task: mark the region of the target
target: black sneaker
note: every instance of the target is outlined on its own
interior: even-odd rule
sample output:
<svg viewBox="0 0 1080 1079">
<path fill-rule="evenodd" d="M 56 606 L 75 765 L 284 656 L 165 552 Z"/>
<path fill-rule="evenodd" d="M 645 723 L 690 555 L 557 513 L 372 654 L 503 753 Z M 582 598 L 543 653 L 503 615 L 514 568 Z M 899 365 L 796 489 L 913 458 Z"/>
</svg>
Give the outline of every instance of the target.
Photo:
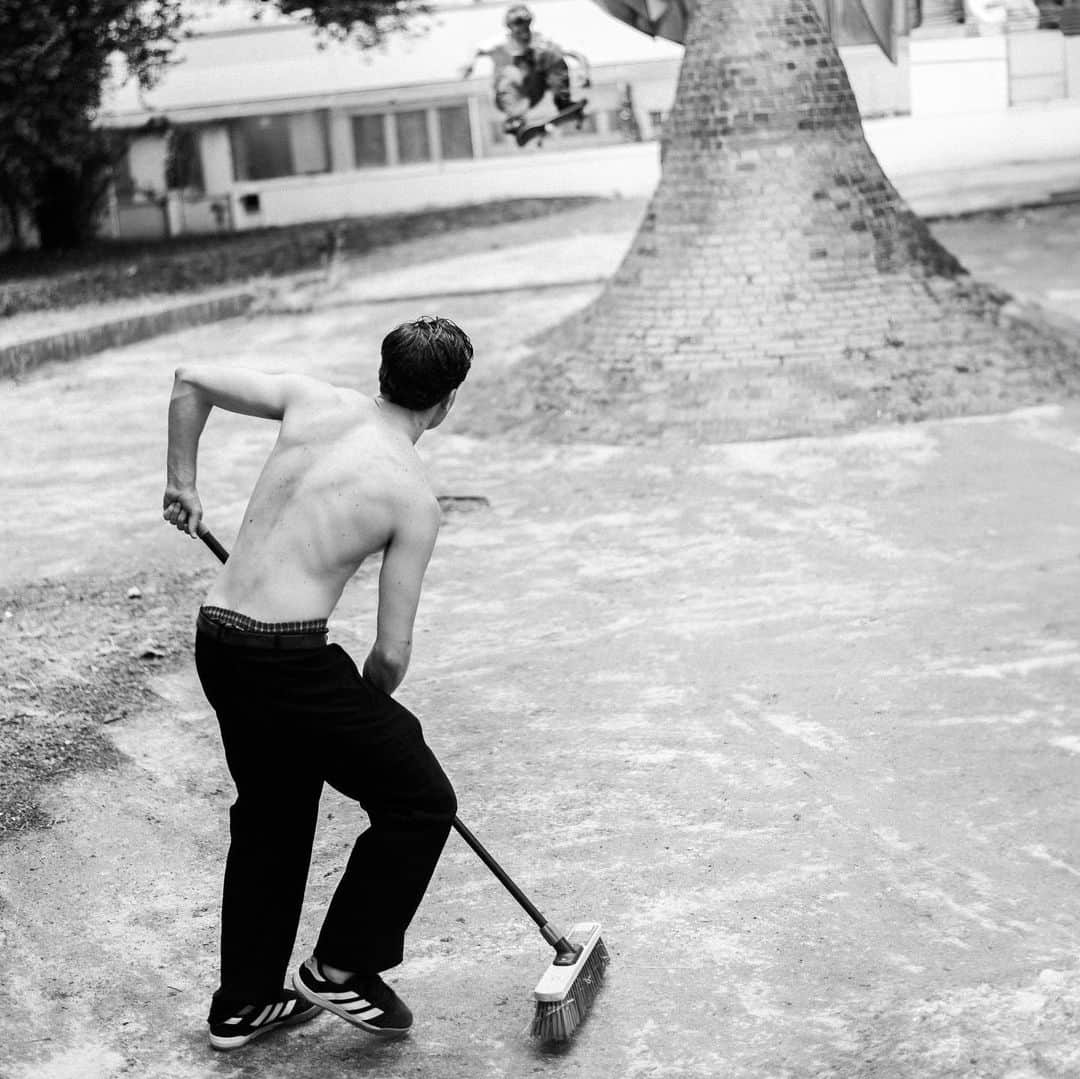
<svg viewBox="0 0 1080 1079">
<path fill-rule="evenodd" d="M 261 1004 L 233 1005 L 212 1005 L 209 1019 L 209 1043 L 215 1049 L 225 1051 L 235 1049 L 272 1030 L 309 1021 L 319 1014 L 320 1008 L 306 1001 L 291 990 L 283 990 L 277 1001 Z"/>
<path fill-rule="evenodd" d="M 343 984 L 337 984 L 326 979 L 317 959 L 311 957 L 300 966 L 293 977 L 293 984 L 298 993 L 308 1001 L 335 1014 L 370 1033 L 384 1037 L 399 1037 L 409 1032 L 413 1019 L 410 1010 L 387 984 L 376 974 L 355 974 Z"/>
</svg>

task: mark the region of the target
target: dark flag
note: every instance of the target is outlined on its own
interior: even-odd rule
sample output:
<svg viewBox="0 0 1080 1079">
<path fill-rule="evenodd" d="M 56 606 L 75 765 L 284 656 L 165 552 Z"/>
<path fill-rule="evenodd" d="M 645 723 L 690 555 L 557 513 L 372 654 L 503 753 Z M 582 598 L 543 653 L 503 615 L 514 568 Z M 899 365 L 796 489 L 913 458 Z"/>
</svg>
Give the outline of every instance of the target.
<svg viewBox="0 0 1080 1079">
<path fill-rule="evenodd" d="M 685 0 L 595 0 L 599 5 L 620 20 L 637 29 L 652 36 L 659 36 L 683 44 L 685 40 L 689 3 Z"/>
<path fill-rule="evenodd" d="M 894 29 L 894 0 L 857 0 L 880 47 L 892 63 L 897 63 L 897 36 Z"/>
<path fill-rule="evenodd" d="M 599 5 L 620 20 L 637 29 L 652 36 L 658 36 L 684 44 L 691 0 L 595 0 Z M 894 0 L 848 0 L 859 5 L 879 45 L 892 62 L 896 62 L 896 37 L 893 18 Z M 817 0 L 820 9 L 823 0 Z"/>
</svg>

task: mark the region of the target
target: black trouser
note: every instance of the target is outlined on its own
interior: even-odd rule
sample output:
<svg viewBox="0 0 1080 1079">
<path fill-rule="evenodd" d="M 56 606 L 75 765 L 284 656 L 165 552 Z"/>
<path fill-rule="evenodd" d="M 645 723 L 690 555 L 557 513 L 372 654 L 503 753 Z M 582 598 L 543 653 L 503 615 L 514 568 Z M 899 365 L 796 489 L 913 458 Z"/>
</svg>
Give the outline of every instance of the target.
<svg viewBox="0 0 1080 1079">
<path fill-rule="evenodd" d="M 297 650 L 274 651 L 218 640 L 200 628 L 196 640 L 196 665 L 206 696 L 217 713 L 228 766 L 238 793 L 230 812 L 231 841 L 225 870 L 221 931 L 221 983 L 217 999 L 254 1002 L 275 998 L 281 992 L 297 931 L 324 782 L 361 804 L 371 824 L 359 837 L 328 909 L 314 955 L 340 969 L 370 973 L 386 970 L 402 961 L 404 934 L 428 886 L 457 810 L 452 786 L 424 740 L 419 720 L 394 700 L 365 680 L 343 648 L 333 644 Z"/>
</svg>

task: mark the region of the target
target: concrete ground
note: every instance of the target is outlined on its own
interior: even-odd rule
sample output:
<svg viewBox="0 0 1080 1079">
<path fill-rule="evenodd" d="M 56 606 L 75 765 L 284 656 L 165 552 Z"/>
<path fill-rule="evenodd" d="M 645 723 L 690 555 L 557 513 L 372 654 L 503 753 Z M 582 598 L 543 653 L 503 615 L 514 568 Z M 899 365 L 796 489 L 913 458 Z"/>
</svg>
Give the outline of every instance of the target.
<svg viewBox="0 0 1080 1079">
<path fill-rule="evenodd" d="M 5 1079 L 377 1076 L 442 1079 L 527 1076 L 636 1077 L 1069 1077 L 1080 1074 L 1080 860 L 1075 793 L 1080 785 L 1080 728 L 1074 702 L 1080 656 L 1080 507 L 1080 406 L 1072 403 L 971 420 L 707 449 L 544 445 L 461 436 L 451 422 L 419 443 L 439 492 L 487 497 L 490 510 L 449 514 L 429 574 L 412 670 L 400 697 L 419 714 L 459 793 L 462 814 L 554 920 L 601 919 L 613 964 L 593 1014 L 567 1050 L 541 1051 L 526 1038 L 531 989 L 548 960 L 535 928 L 453 836 L 393 980 L 419 1019 L 409 1041 L 380 1045 L 328 1016 L 225 1057 L 210 1053 L 202 1021 L 215 974 L 216 909 L 230 790 L 213 723 L 186 657 L 155 676 L 156 703 L 106 728 L 125 756 L 118 768 L 70 777 L 46 795 L 54 825 L 0 845 L 0 937 L 3 959 L 0 1073 Z M 208 562 L 209 553 L 159 523 L 165 405 L 173 366 L 194 357 L 293 368 L 372 388 L 374 350 L 385 328 L 417 312 L 417 303 L 399 301 L 221 324 L 54 368 L 0 388 L 0 479 L 7 521 L 0 587 L 111 574 L 119 590 Z M 474 334 L 478 363 L 462 394 L 476 410 L 501 366 L 520 355 L 522 334 L 555 322 L 590 298 L 595 285 L 526 294 L 446 298 L 436 306 Z M 211 526 L 228 543 L 273 425 L 220 416 L 205 437 L 200 483 Z M 328 794 L 296 958 L 305 954 L 362 814 Z M 970 252 L 1030 283 L 1033 294 L 1080 288 L 1075 258 L 1041 285 L 1006 243 L 1050 247 L 1020 228 Z M 333 623 L 334 638 L 360 653 L 372 636 L 373 573 L 362 570 Z"/>
</svg>

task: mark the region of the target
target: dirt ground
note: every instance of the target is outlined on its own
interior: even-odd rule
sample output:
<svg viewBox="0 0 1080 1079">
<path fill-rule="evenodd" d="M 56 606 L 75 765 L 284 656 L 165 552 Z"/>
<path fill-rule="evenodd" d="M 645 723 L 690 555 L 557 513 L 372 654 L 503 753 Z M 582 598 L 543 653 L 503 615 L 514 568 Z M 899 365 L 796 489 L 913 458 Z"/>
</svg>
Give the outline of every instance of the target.
<svg viewBox="0 0 1080 1079">
<path fill-rule="evenodd" d="M 0 699 L 5 754 L 0 884 L 3 969 L 0 1074 L 6 1079 L 377 1076 L 448 1079 L 537 1075 L 589 1077 L 1069 1077 L 1080 1074 L 1080 916 L 1075 798 L 1080 772 L 1075 690 L 1080 654 L 1080 513 L 1068 493 L 1080 478 L 1080 406 L 1055 404 L 981 419 L 878 428 L 836 437 L 706 447 L 563 445 L 462 433 L 483 415 L 486 389 L 523 350 L 523 330 L 554 324 L 595 292 L 583 287 L 507 298 L 459 297 L 440 308 L 472 332 L 479 357 L 458 420 L 420 442 L 439 492 L 487 497 L 490 509 L 448 511 L 422 604 L 414 665 L 400 697 L 419 714 L 459 793 L 462 814 L 555 921 L 599 918 L 614 962 L 595 1010 L 568 1050 L 542 1051 L 526 1038 L 531 988 L 548 960 L 537 932 L 464 846 L 452 839 L 392 980 L 419 1017 L 410 1040 L 380 1045 L 329 1017 L 226 1056 L 206 1048 L 203 1018 L 215 975 L 216 909 L 231 790 L 213 723 L 191 668 L 191 618 L 214 568 L 208 552 L 159 523 L 165 405 L 173 366 L 193 357 L 290 367 L 371 388 L 376 341 L 414 305 L 386 304 L 225 323 L 112 352 L 0 387 L 0 476 L 9 522 L 0 569 L 0 628 L 6 661 Z M 228 544 L 273 426 L 220 416 L 205 436 L 200 481 L 211 526 Z M 305 954 L 362 816 L 335 795 L 327 795 L 296 958 Z M 364 569 L 347 591 L 332 636 L 358 654 L 371 640 L 374 572 Z M 1070 288 L 1066 270 L 1040 290 Z"/>
</svg>

